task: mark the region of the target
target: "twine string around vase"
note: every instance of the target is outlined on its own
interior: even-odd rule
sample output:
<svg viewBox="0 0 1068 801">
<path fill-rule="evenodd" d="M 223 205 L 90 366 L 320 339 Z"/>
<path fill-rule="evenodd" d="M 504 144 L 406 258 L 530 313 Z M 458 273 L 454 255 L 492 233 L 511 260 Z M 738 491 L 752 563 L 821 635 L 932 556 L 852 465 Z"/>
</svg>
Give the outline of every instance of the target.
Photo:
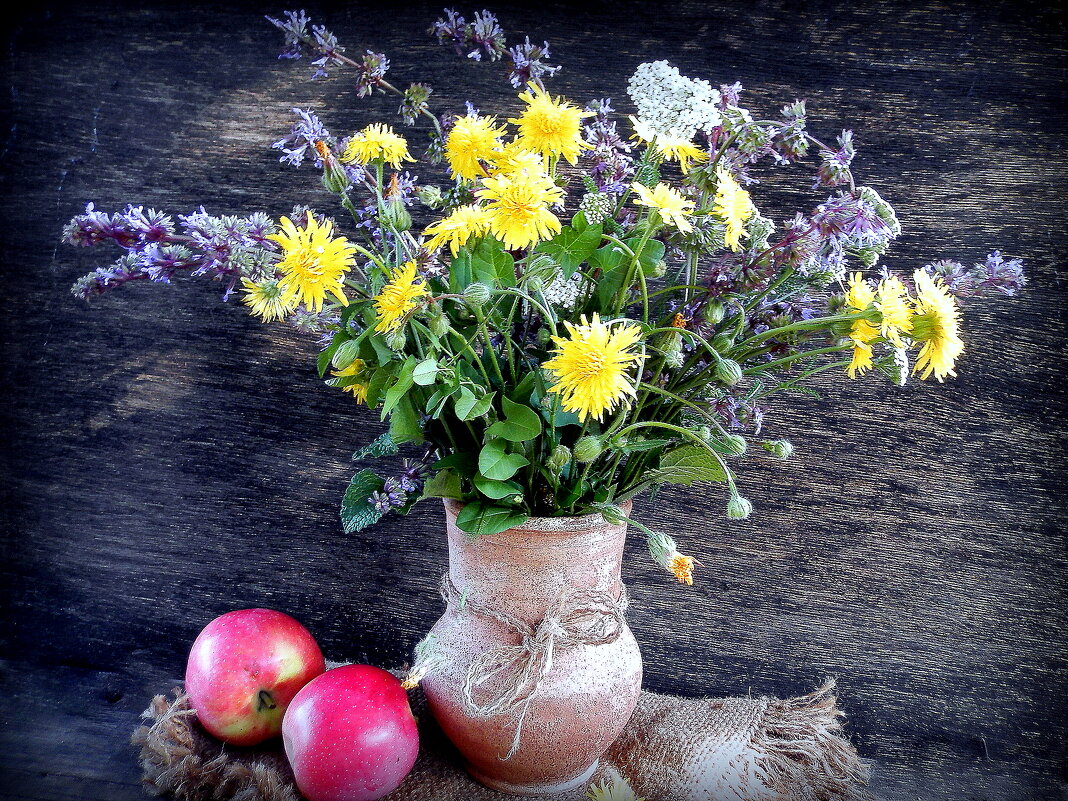
<svg viewBox="0 0 1068 801">
<path fill-rule="evenodd" d="M 572 588 L 565 590 L 536 626 L 460 594 L 447 573 L 443 578 L 441 591 L 444 599 L 462 609 L 497 621 L 514 631 L 520 638 L 520 643 L 491 649 L 478 656 L 469 667 L 462 691 L 464 703 L 469 713 L 481 718 L 518 711 L 517 725 L 511 748 L 502 760 L 510 760 L 519 749 L 524 722 L 531 704 L 551 670 L 557 650 L 583 645 L 604 645 L 616 641 L 623 632 L 628 601 L 625 588 L 621 586 L 619 599 L 614 598 L 609 592 Z M 494 678 L 503 683 L 495 693 L 483 694 L 479 689 Z"/>
</svg>

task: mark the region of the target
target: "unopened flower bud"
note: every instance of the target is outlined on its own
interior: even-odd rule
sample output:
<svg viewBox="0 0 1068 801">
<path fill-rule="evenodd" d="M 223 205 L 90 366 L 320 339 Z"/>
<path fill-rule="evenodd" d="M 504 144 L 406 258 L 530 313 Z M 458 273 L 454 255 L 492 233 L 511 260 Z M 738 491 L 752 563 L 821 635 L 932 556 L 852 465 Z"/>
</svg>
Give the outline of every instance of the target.
<svg viewBox="0 0 1068 801">
<path fill-rule="evenodd" d="M 387 347 L 394 352 L 400 352 L 404 350 L 407 342 L 407 337 L 403 328 L 389 333 L 385 336 L 384 341 Z"/>
<path fill-rule="evenodd" d="M 550 343 L 552 338 L 552 334 L 551 330 L 545 327 L 543 327 L 538 330 L 536 337 L 539 344 L 546 345 Z"/>
<path fill-rule="evenodd" d="M 397 232 L 403 232 L 409 230 L 412 225 L 412 218 L 402 200 L 389 200 L 385 206 L 380 218 L 381 222 L 387 227 Z"/>
<path fill-rule="evenodd" d="M 710 343 L 713 349 L 718 353 L 725 353 L 733 347 L 734 341 L 730 335 L 724 333 L 720 333 L 713 337 L 712 341 Z"/>
<path fill-rule="evenodd" d="M 731 454 L 738 455 L 743 455 L 747 449 L 747 442 L 743 436 L 736 434 L 727 434 L 722 443 L 723 447 Z"/>
<path fill-rule="evenodd" d="M 768 452 L 781 459 L 787 459 L 791 457 L 793 453 L 793 446 L 788 440 L 782 439 L 765 441 L 761 442 L 761 446 Z"/>
<path fill-rule="evenodd" d="M 703 425 L 696 429 L 695 428 L 695 432 L 702 440 L 706 442 L 710 441 L 712 434 L 711 429 L 708 425 Z"/>
<path fill-rule="evenodd" d="M 443 314 L 440 313 L 431 317 L 429 321 L 429 328 L 432 333 L 439 338 L 447 335 L 451 328 L 448 318 Z"/>
<path fill-rule="evenodd" d="M 667 263 L 663 260 L 659 260 L 654 266 L 650 274 L 651 277 L 656 278 L 661 278 L 667 273 Z"/>
<path fill-rule="evenodd" d="M 623 512 L 622 508 L 616 505 L 607 505 L 600 508 L 601 514 L 605 521 L 611 525 L 622 525 L 627 522 L 626 517 Z"/>
<path fill-rule="evenodd" d="M 729 359 L 720 359 L 717 363 L 715 369 L 715 376 L 717 380 L 729 386 L 735 385 L 741 381 L 743 377 L 742 367 L 736 361 Z"/>
<path fill-rule="evenodd" d="M 542 293 L 545 288 L 545 284 L 539 276 L 531 276 L 525 280 L 526 289 L 531 293 Z"/>
<path fill-rule="evenodd" d="M 575 444 L 573 453 L 575 460 L 581 463 L 587 463 L 592 462 L 598 458 L 604 450 L 600 439 L 596 436 L 588 435 L 578 440 Z"/>
<path fill-rule="evenodd" d="M 443 205 L 444 199 L 441 190 L 437 186 L 431 185 L 424 185 L 416 188 L 416 197 L 421 203 L 431 209 L 435 210 L 439 208 Z"/>
<path fill-rule="evenodd" d="M 752 511 L 752 504 L 742 496 L 735 494 L 731 498 L 727 506 L 727 517 L 736 520 L 742 520 L 748 518 Z"/>
<path fill-rule="evenodd" d="M 463 292 L 465 301 L 469 306 L 475 309 L 479 309 L 489 302 L 492 295 L 491 289 L 485 284 L 477 282 L 468 285 Z"/>
<path fill-rule="evenodd" d="M 341 165 L 332 160 L 329 162 L 324 163 L 324 170 L 322 176 L 322 184 L 329 192 L 340 195 L 348 189 L 351 183 L 347 175 Z"/>
<path fill-rule="evenodd" d="M 718 300 L 712 300 L 706 304 L 703 311 L 703 315 L 706 322 L 710 324 L 717 324 L 722 321 L 725 315 L 725 308 L 722 302 Z"/>
<path fill-rule="evenodd" d="M 572 454 L 570 449 L 562 445 L 555 448 L 550 455 L 547 461 L 547 467 L 553 472 L 558 473 L 564 469 L 572 460 Z"/>
</svg>

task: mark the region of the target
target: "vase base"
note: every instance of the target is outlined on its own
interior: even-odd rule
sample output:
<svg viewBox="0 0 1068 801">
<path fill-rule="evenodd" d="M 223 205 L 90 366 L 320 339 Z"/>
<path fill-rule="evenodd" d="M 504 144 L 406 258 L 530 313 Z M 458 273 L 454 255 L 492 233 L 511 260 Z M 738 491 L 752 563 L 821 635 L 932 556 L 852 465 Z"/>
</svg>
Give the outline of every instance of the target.
<svg viewBox="0 0 1068 801">
<path fill-rule="evenodd" d="M 593 763 L 583 774 L 570 780 L 549 784 L 514 784 L 498 779 L 487 776 L 470 765 L 466 765 L 467 772 L 477 781 L 481 784 L 495 790 L 512 795 L 530 797 L 548 795 L 560 795 L 583 785 L 587 783 L 599 766 L 599 760 Z"/>
</svg>

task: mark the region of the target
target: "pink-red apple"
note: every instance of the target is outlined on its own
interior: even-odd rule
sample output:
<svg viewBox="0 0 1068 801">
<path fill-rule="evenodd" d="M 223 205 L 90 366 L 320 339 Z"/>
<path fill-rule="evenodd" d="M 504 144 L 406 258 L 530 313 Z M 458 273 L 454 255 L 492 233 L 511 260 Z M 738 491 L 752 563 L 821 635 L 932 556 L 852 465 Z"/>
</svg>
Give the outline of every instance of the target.
<svg viewBox="0 0 1068 801">
<path fill-rule="evenodd" d="M 247 609 L 227 613 L 211 621 L 197 637 L 190 652 L 186 669 L 185 688 L 199 720 L 206 730 L 223 741 L 237 745 L 253 745 L 280 733 L 284 713 L 297 692 L 325 669 L 324 659 L 318 644 L 304 626 L 288 615 L 268 609 Z"/>
<path fill-rule="evenodd" d="M 410 771 L 418 754 L 418 729 L 406 693 L 397 678 L 385 671 L 368 665 L 348 665 L 329 670 L 313 680 L 296 694 L 283 720 L 283 744 L 300 792 L 310 801 L 374 801 L 396 789 Z"/>
</svg>

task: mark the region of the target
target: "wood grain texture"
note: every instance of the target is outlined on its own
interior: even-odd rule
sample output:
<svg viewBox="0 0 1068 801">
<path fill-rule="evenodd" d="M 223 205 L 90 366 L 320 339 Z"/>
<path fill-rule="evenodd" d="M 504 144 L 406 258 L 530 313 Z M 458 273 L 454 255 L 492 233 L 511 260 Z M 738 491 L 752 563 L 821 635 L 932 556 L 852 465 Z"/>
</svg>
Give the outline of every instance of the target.
<svg viewBox="0 0 1068 801">
<path fill-rule="evenodd" d="M 766 431 L 793 439 L 798 455 L 786 464 L 754 458 L 740 473 L 757 513 L 747 522 L 726 521 L 718 491 L 670 491 L 638 503 L 640 518 L 671 533 L 704 564 L 694 589 L 668 583 L 634 539 L 625 570 L 633 598 L 631 624 L 644 651 L 649 689 L 683 694 L 800 693 L 835 674 L 858 748 L 875 762 L 886 798 L 1051 799 L 1064 793 L 1066 754 L 1065 341 L 1066 54 L 1064 17 L 1040 3 L 685 2 L 651 6 L 626 1 L 493 5 L 508 33 L 549 39 L 562 71 L 551 88 L 581 101 L 611 95 L 623 109 L 625 79 L 640 61 L 667 58 L 688 74 L 745 84 L 748 106 L 770 112 L 797 96 L 808 98 L 814 132 L 830 139 L 843 126 L 856 130 L 859 176 L 895 204 L 907 229 L 888 264 L 905 270 L 948 255 L 978 261 L 992 248 L 1027 256 L 1032 284 L 1020 298 L 969 303 L 961 377 L 945 386 L 828 380 L 826 397 L 774 408 Z M 57 246 L 58 231 L 88 199 L 109 210 L 131 201 L 182 213 L 202 203 L 211 211 L 286 213 L 294 203 L 325 203 L 312 174 L 280 166 L 267 145 L 288 130 L 291 107 L 312 107 L 341 132 L 394 113 L 391 98 L 357 99 L 344 76 L 309 84 L 305 63 L 277 62 L 278 39 L 253 4 L 144 8 L 123 4 L 42 5 L 20 11 L 6 33 L 0 178 L 2 215 L 3 545 L 0 576 L 4 616 L 0 767 L 11 798 L 139 798 L 127 734 L 148 697 L 182 672 L 186 649 L 201 626 L 223 611 L 255 605 L 282 609 L 305 621 L 332 658 L 399 664 L 441 611 L 435 588 L 446 561 L 441 511 L 431 505 L 365 533 L 343 535 L 336 516 L 354 450 L 382 428 L 375 417 L 314 378 L 314 343 L 219 303 L 215 285 L 133 286 L 88 305 L 74 300 L 67 287 L 108 255 Z M 496 67 L 460 60 L 424 35 L 437 5 L 363 3 L 307 7 L 350 47 L 387 51 L 396 83 L 431 82 L 437 108 L 457 108 L 470 96 L 486 112 L 505 112 L 514 94 Z M 803 170 L 765 172 L 756 200 L 776 217 L 818 201 Z M 108 702 L 109 681 L 129 700 Z"/>
</svg>

